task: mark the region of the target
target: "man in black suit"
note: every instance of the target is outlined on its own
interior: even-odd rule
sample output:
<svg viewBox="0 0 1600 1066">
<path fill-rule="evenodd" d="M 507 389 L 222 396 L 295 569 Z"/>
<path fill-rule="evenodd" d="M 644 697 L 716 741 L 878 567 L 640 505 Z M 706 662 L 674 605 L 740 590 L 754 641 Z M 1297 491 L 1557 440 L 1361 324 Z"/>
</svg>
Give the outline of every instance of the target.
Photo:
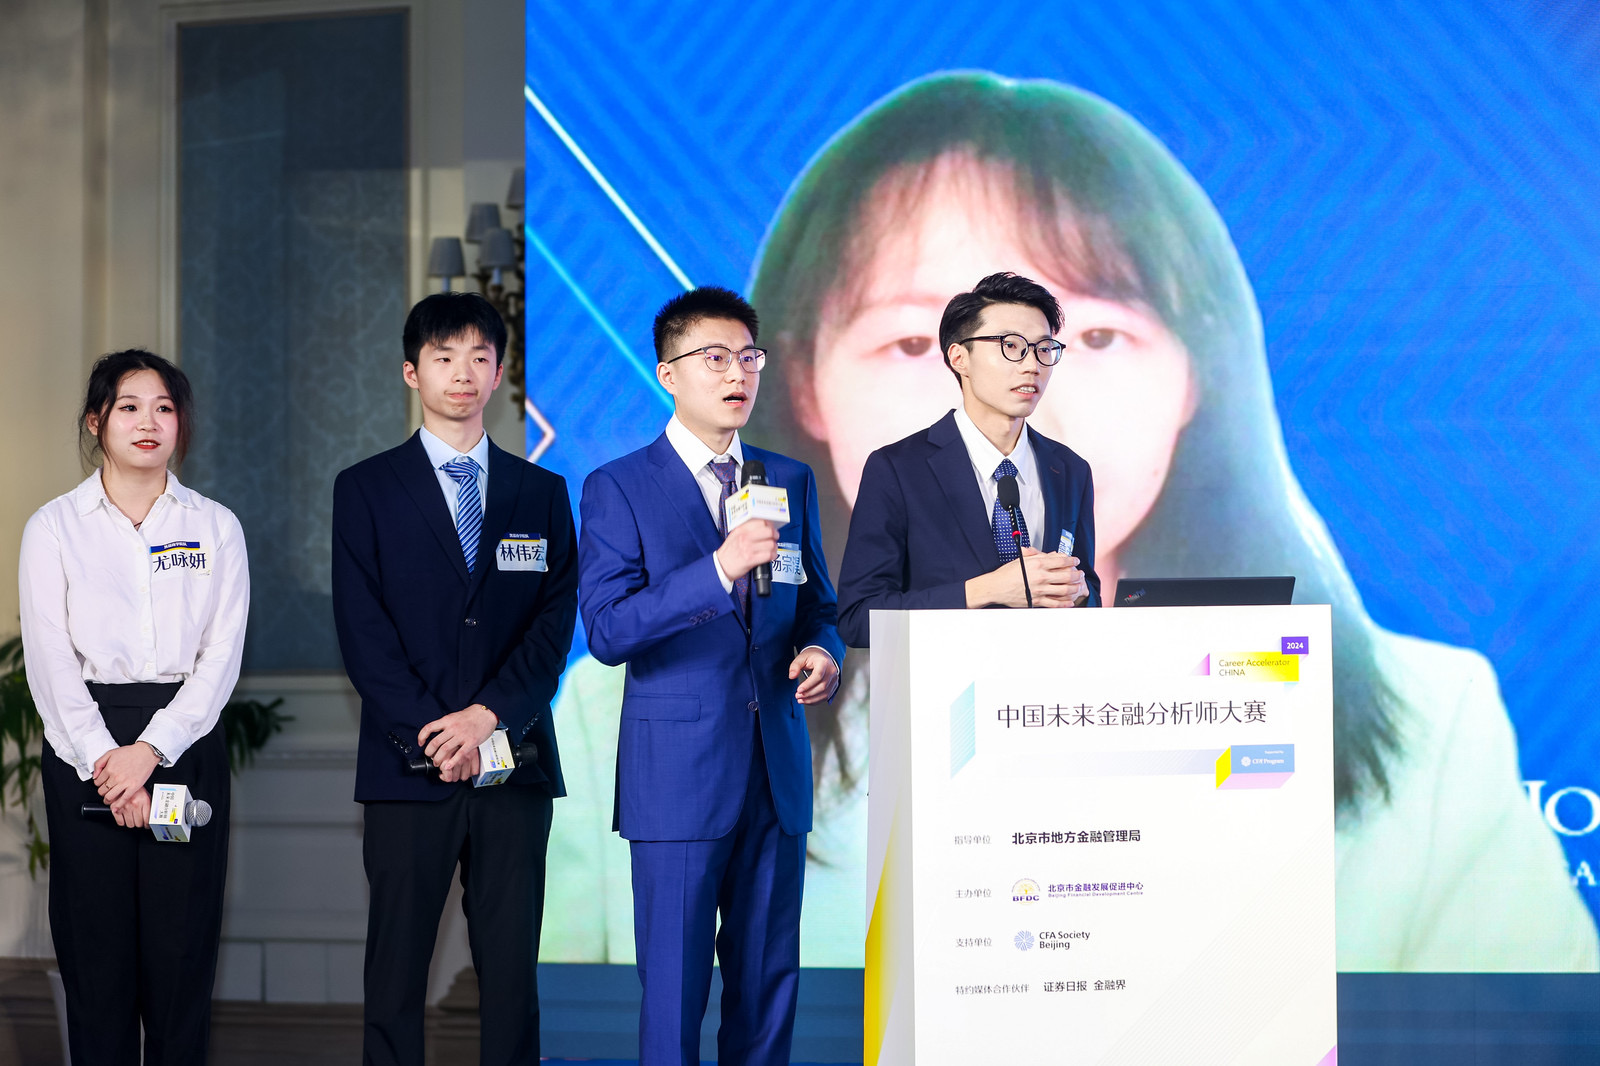
<svg viewBox="0 0 1600 1066">
<path fill-rule="evenodd" d="M 972 291 L 952 298 L 942 315 L 939 339 L 946 363 L 960 384 L 963 403 L 933 426 L 873 452 L 865 464 L 839 577 L 839 631 L 849 646 L 868 647 L 870 611 L 1029 605 L 1044 607 L 1099 606 L 1101 589 L 1094 568 L 1093 486 L 1088 463 L 1070 449 L 1026 426 L 1066 348 L 1054 338 L 1062 323 L 1060 304 L 1044 286 L 1011 273 L 986 276 Z M 1015 478 L 1020 500 L 1016 525 L 1000 499 L 1000 480 Z"/>
<path fill-rule="evenodd" d="M 419 393 L 424 425 L 405 443 L 344 470 L 335 482 L 333 522 L 333 606 L 346 671 L 362 700 L 355 799 L 364 804 L 364 860 L 370 892 L 365 969 L 364 1062 L 376 1066 L 422 1066 L 425 987 L 439 919 L 458 863 L 474 964 L 479 977 L 483 1064 L 536 1064 L 540 1056 L 536 966 L 543 902 L 545 857 L 554 798 L 565 795 L 550 709 L 575 625 L 577 574 L 572 513 L 564 480 L 492 445 L 483 430 L 483 411 L 501 378 L 505 327 L 496 310 L 478 294 L 441 293 L 414 306 L 404 327 L 404 381 Z M 529 753 L 505 784 L 473 787 L 480 768 L 479 745 L 503 727 L 508 744 Z M 439 769 L 433 776 L 408 773 L 401 746 L 425 753 Z"/>
</svg>

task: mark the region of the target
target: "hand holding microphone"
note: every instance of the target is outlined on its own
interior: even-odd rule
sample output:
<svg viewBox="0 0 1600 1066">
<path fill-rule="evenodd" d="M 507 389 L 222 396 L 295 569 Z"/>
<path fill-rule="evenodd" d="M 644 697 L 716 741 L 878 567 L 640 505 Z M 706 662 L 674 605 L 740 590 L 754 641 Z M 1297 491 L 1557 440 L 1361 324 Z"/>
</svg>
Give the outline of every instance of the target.
<svg viewBox="0 0 1600 1066">
<path fill-rule="evenodd" d="M 723 502 L 728 528 L 727 538 L 717 552 L 717 560 L 725 575 L 733 581 L 750 573 L 755 594 L 764 598 L 771 593 L 771 564 L 778 556 L 777 528 L 789 522 L 787 489 L 768 485 L 763 462 L 751 459 L 744 462 L 742 470 L 743 488 Z"/>
</svg>

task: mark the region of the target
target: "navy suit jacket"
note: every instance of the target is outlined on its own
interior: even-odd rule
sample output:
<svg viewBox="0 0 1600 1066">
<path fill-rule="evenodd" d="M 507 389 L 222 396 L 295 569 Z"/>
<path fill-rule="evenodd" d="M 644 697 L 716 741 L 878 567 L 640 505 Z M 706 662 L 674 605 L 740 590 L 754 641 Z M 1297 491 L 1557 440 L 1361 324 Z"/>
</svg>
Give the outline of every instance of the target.
<svg viewBox="0 0 1600 1066">
<path fill-rule="evenodd" d="M 840 632 L 850 647 L 869 647 L 871 610 L 962 609 L 966 607 L 965 581 L 997 569 L 1001 561 L 969 455 L 952 411 L 931 427 L 872 452 L 865 464 L 840 570 Z M 1041 477 L 1045 510 L 1043 531 L 1030 531 L 1031 544 L 1042 552 L 1056 551 L 1063 529 L 1071 532 L 1089 592 L 1088 606 L 1100 606 L 1100 580 L 1094 568 L 1093 488 L 1089 464 L 1070 449 L 1028 427 L 1027 431 Z"/>
<path fill-rule="evenodd" d="M 332 580 L 334 615 L 345 668 L 362 701 L 355 800 L 438 800 L 471 783 L 442 783 L 431 777 L 404 774 L 401 756 L 386 734 L 392 731 L 414 745 L 422 725 L 477 702 L 486 705 L 504 722 L 514 743 L 529 737 L 539 745 L 538 763 L 521 766 L 507 784 L 538 785 L 557 797 L 565 794 L 550 707 L 570 648 L 575 623 L 577 571 L 572 513 L 564 479 L 491 444 L 488 465 L 487 503 L 474 570 L 469 574 L 444 495 L 418 434 L 402 444 L 340 472 L 334 486 Z M 508 533 L 547 539 L 546 571 L 501 570 L 497 558 L 499 543 Z"/>
<path fill-rule="evenodd" d="M 800 462 L 745 444 L 743 457 L 764 462 L 770 484 L 787 488 L 791 521 L 779 530 L 779 542 L 798 545 L 807 580 L 800 586 L 773 581 L 770 597 L 753 596 L 750 624 L 720 582 L 711 556 L 723 540 L 694 478 L 664 434 L 648 446 L 594 470 L 585 483 L 581 501 L 580 602 L 591 653 L 603 663 L 627 666 L 619 735 L 614 828 L 630 840 L 710 840 L 731 832 L 743 806 L 753 754 L 752 713 L 758 720 L 775 809 L 785 834 L 808 833 L 812 820 L 812 768 L 805 710 L 794 698 L 798 682 L 788 679 L 788 667 L 797 651 L 812 644 L 827 650 L 842 667 L 845 652 L 836 630 L 836 600 L 821 546 L 816 487 L 811 469 Z"/>
</svg>

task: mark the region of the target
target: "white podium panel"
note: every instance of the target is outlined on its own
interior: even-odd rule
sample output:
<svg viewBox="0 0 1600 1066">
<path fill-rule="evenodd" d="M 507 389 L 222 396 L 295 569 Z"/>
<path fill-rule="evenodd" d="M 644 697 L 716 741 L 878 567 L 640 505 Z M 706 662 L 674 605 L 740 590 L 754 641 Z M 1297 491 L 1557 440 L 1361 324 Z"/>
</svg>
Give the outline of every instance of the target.
<svg viewBox="0 0 1600 1066">
<path fill-rule="evenodd" d="M 1326 606 L 872 613 L 868 924 L 864 1061 L 869 1064 L 967 1064 L 975 1062 L 1318 1066 L 1336 1061 L 1334 850 L 1330 617 Z"/>
</svg>

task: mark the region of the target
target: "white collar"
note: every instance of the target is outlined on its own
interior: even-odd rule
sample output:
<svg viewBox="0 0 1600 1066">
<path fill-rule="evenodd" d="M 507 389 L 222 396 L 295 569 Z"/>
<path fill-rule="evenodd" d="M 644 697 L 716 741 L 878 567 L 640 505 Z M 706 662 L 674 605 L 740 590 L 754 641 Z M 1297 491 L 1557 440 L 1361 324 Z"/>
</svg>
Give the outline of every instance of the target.
<svg viewBox="0 0 1600 1066">
<path fill-rule="evenodd" d="M 471 450 L 465 453 L 460 453 L 423 426 L 419 431 L 423 446 L 431 464 L 436 470 L 464 454 L 474 460 L 482 471 L 487 472 L 489 459 L 489 439 L 487 433 L 483 433 Z"/>
<path fill-rule="evenodd" d="M 1037 468 L 1026 424 L 1022 428 L 1016 445 L 1009 456 L 1002 454 L 978 428 L 963 407 L 956 407 L 955 412 L 955 421 L 974 468 L 982 478 L 991 479 L 995 470 L 1002 460 L 1009 458 L 1017 468 L 1019 482 L 1034 482 Z"/>
<path fill-rule="evenodd" d="M 666 425 L 665 434 L 669 442 L 693 475 L 697 475 L 707 464 L 730 455 L 736 463 L 736 470 L 742 470 L 743 463 L 742 442 L 736 430 L 726 453 L 715 453 L 674 415 Z"/>
<path fill-rule="evenodd" d="M 115 508 L 104 489 L 101 468 L 97 467 L 94 472 L 72 491 L 72 495 L 77 512 L 80 516 L 88 514 L 99 505 Z M 161 495 L 169 496 L 181 506 L 195 508 L 194 493 L 181 484 L 175 474 L 168 470 L 165 487 Z"/>
</svg>

